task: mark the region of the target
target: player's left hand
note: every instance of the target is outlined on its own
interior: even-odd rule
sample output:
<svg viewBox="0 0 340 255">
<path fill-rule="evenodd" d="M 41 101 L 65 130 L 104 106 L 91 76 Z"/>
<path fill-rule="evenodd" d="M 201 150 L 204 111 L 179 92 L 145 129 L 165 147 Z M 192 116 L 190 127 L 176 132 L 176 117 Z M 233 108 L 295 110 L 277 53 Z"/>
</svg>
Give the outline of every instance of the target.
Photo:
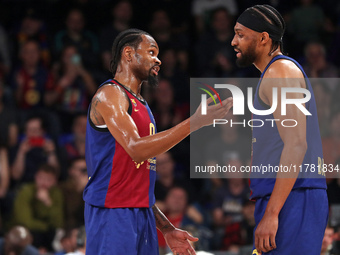
<svg viewBox="0 0 340 255">
<path fill-rule="evenodd" d="M 195 242 L 198 241 L 198 238 L 192 236 L 187 232 L 176 228 L 164 234 L 164 237 L 168 246 L 169 246 L 172 251 L 174 255 L 196 255 L 195 251 L 189 241 Z"/>
<path fill-rule="evenodd" d="M 261 255 L 263 251 L 264 252 L 268 252 L 276 248 L 276 246 L 275 237 L 277 232 L 278 226 L 278 217 L 279 216 L 266 213 L 265 213 L 262 219 L 258 225 L 257 228 L 255 232 L 255 247 L 259 255 Z"/>
</svg>

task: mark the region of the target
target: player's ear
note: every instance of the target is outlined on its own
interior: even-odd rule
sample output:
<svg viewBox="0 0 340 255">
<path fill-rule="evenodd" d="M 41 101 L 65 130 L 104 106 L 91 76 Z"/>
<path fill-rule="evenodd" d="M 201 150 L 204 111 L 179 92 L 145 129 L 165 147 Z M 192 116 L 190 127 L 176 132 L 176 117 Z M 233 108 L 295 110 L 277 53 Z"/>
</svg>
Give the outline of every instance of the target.
<svg viewBox="0 0 340 255">
<path fill-rule="evenodd" d="M 270 38 L 268 33 L 266 32 L 262 32 L 260 35 L 260 43 L 262 44 L 266 44 L 269 40 Z"/>
<path fill-rule="evenodd" d="M 123 51 L 122 56 L 124 56 L 128 63 L 129 62 L 132 60 L 133 52 L 133 48 L 129 46 L 125 46 L 127 47 L 124 47 Z"/>
</svg>

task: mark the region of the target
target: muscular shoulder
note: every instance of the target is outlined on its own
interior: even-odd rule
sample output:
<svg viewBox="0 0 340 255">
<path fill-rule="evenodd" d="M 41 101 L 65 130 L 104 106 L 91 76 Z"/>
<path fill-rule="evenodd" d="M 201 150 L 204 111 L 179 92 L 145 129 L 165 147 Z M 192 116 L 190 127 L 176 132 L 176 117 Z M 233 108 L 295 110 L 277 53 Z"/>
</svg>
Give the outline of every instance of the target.
<svg viewBox="0 0 340 255">
<path fill-rule="evenodd" d="M 105 114 L 109 114 L 113 111 L 127 111 L 129 105 L 128 100 L 126 93 L 123 88 L 117 85 L 109 84 L 103 86 L 99 88 L 93 97 L 91 104 L 90 117 L 92 121 L 95 125 L 101 125 L 105 124 L 104 118 L 103 118 Z"/>
<path fill-rule="evenodd" d="M 295 63 L 289 60 L 285 59 L 279 59 L 272 63 L 266 72 L 264 76 L 264 78 L 304 78 L 302 71 L 299 68 Z"/>
<path fill-rule="evenodd" d="M 119 85 L 113 84 L 107 84 L 105 85 L 104 85 L 98 89 L 93 97 L 91 104 L 92 102 L 92 104 L 97 101 L 108 103 L 113 102 L 120 98 L 126 98 L 126 94 L 123 88 L 122 89 Z"/>
</svg>

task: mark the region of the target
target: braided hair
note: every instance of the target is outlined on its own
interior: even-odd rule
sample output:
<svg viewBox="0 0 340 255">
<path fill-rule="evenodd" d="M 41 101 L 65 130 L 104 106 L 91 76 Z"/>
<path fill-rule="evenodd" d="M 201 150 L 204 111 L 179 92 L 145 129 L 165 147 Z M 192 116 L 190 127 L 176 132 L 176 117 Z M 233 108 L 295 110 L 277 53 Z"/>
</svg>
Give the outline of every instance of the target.
<svg viewBox="0 0 340 255">
<path fill-rule="evenodd" d="M 127 46 L 130 46 L 136 49 L 142 41 L 142 39 L 141 35 L 151 35 L 146 32 L 142 30 L 136 29 L 127 29 L 120 33 L 115 39 L 112 46 L 112 58 L 110 64 L 110 70 L 113 76 L 114 77 L 116 73 L 119 62 L 120 64 L 123 49 Z"/>
<path fill-rule="evenodd" d="M 284 34 L 286 27 L 284 20 L 280 13 L 273 7 L 269 5 L 256 5 L 248 9 L 252 9 L 262 15 L 265 20 L 271 24 L 275 26 L 282 31 L 282 35 Z M 273 40 L 272 45 L 271 52 L 270 50 L 269 55 L 271 55 L 280 45 L 281 52 L 284 53 L 283 50 L 283 44 L 282 40 Z"/>
</svg>

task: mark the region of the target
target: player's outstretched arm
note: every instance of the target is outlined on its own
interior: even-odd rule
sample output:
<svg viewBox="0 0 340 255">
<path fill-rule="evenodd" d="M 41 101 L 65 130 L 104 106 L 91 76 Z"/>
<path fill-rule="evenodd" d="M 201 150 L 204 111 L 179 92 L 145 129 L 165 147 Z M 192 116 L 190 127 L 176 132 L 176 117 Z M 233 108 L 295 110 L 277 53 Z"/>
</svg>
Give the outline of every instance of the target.
<svg viewBox="0 0 340 255">
<path fill-rule="evenodd" d="M 288 63 L 275 63 L 271 66 L 271 70 L 265 78 L 276 78 L 274 79 L 264 79 L 261 85 L 260 97 L 269 105 L 272 105 L 272 91 L 273 87 L 278 87 L 278 106 L 275 112 L 273 113 L 274 119 L 292 119 L 296 120 L 298 124 L 294 127 L 285 127 L 277 125 L 279 133 L 284 145 L 280 160 L 280 165 L 285 166 L 297 166 L 301 165 L 307 149 L 306 136 L 306 116 L 294 105 L 287 105 L 286 115 L 281 115 L 281 94 L 280 92 L 282 87 L 290 87 L 305 88 L 304 78 L 301 72 L 290 60 Z M 293 169 L 291 173 L 278 172 L 273 191 L 267 205 L 265 213 L 255 232 L 255 246 L 259 254 L 269 251 L 276 248 L 275 238 L 278 227 L 278 216 L 298 177 L 299 171 L 294 172 Z M 301 93 L 290 93 L 286 95 L 291 99 L 300 99 L 304 97 Z"/>
<path fill-rule="evenodd" d="M 127 112 L 129 105 L 128 100 L 123 89 L 118 86 L 103 86 L 96 94 L 92 100 L 90 116 L 92 121 L 97 125 L 106 124 L 110 132 L 135 162 L 142 162 L 149 158 L 160 154 L 168 150 L 181 141 L 192 132 L 204 126 L 211 125 L 214 119 L 223 118 L 232 106 L 232 98 L 225 99 L 222 104 L 207 106 L 207 115 L 201 115 L 200 105 L 194 115 L 185 120 L 174 127 L 165 131 L 152 135 L 144 137 L 140 137 L 136 126 L 132 118 Z M 207 105 L 213 100 L 207 100 Z"/>
<path fill-rule="evenodd" d="M 165 239 L 167 244 L 175 255 L 180 254 L 187 255 L 191 255 L 196 254 L 195 251 L 189 242 L 190 241 L 195 242 L 199 239 L 191 236 L 188 232 L 175 228 L 171 223 L 159 209 L 155 204 L 152 208 L 154 213 L 157 228 L 161 231 Z"/>
</svg>

